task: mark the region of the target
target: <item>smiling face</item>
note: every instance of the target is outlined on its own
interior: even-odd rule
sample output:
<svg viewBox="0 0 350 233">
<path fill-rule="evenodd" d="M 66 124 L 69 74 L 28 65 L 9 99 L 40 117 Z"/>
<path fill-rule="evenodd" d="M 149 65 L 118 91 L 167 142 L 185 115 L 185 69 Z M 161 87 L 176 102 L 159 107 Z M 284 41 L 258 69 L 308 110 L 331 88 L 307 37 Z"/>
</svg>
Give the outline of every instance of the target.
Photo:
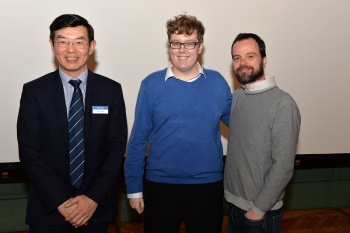
<svg viewBox="0 0 350 233">
<path fill-rule="evenodd" d="M 203 42 L 199 44 L 193 49 L 185 49 L 183 44 L 179 49 L 172 49 L 169 44 L 168 50 L 169 49 L 170 60 L 172 64 L 172 71 L 175 76 L 180 79 L 187 80 L 192 78 L 198 74 L 197 62 L 198 60 L 199 54 L 201 54 L 203 47 Z M 195 30 L 191 35 L 181 34 L 175 34 L 177 33 L 171 35 L 170 42 L 178 42 L 182 43 L 191 42 L 198 42 L 197 32 Z"/>
<path fill-rule="evenodd" d="M 257 43 L 254 39 L 250 38 L 251 39 L 246 39 L 235 43 L 232 49 L 233 65 L 234 72 L 238 81 L 242 84 L 249 88 L 249 86 L 253 83 L 264 79 L 264 69 L 266 65 L 266 61 L 267 61 L 266 57 L 262 58 L 259 51 L 259 47 Z"/>
<path fill-rule="evenodd" d="M 94 40 L 89 43 L 87 28 L 83 26 L 78 26 L 76 27 L 68 27 L 55 31 L 55 37 L 54 41 L 50 40 L 51 47 L 53 52 L 58 60 L 60 69 L 65 73 L 71 77 L 77 77 L 87 69 L 87 64 L 89 56 L 93 53 L 96 45 L 96 43 Z M 81 43 L 85 46 L 76 46 L 76 43 Z M 67 43 L 67 46 L 62 46 L 63 41 Z M 61 45 L 57 44 L 61 43 Z"/>
</svg>

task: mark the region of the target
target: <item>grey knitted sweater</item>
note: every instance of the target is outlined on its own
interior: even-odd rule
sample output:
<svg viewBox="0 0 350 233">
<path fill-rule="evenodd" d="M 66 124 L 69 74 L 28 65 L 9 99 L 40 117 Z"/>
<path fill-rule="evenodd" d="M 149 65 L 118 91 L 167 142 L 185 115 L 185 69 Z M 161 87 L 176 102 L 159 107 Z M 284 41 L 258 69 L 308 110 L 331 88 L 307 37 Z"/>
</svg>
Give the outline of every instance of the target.
<svg viewBox="0 0 350 233">
<path fill-rule="evenodd" d="M 283 203 L 284 191 L 293 174 L 296 149 L 300 128 L 301 117 L 296 103 L 290 95 L 280 89 L 274 84 L 262 90 L 256 91 L 247 91 L 241 88 L 234 92 L 231 109 L 228 148 L 224 173 L 224 180 L 225 196 L 226 200 L 242 209 L 247 210 L 251 209 L 256 213 L 262 215 L 269 210 L 273 210 L 282 207 Z"/>
</svg>

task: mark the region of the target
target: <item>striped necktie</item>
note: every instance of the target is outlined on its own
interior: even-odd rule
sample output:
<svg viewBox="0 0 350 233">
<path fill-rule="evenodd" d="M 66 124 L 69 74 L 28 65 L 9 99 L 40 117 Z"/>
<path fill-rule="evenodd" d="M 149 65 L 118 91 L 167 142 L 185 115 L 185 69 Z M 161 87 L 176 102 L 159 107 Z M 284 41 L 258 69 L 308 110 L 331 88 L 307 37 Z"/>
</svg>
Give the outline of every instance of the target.
<svg viewBox="0 0 350 233">
<path fill-rule="evenodd" d="M 84 106 L 82 94 L 81 90 L 79 87 L 81 80 L 70 80 L 69 83 L 74 87 L 74 91 L 70 105 L 68 122 L 69 128 L 69 146 L 70 170 L 71 184 L 77 188 L 80 188 L 84 172 L 84 162 L 85 158 L 84 153 L 85 146 L 84 145 Z"/>
</svg>

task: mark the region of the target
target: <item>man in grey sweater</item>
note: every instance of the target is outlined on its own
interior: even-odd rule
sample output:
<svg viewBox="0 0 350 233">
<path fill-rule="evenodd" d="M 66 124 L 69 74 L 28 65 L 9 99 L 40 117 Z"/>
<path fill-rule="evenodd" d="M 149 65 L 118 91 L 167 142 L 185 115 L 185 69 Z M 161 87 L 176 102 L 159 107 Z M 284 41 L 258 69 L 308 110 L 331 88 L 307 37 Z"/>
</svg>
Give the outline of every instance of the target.
<svg viewBox="0 0 350 233">
<path fill-rule="evenodd" d="M 231 50 L 233 61 L 233 68 L 237 79 L 243 86 L 234 92 L 231 109 L 228 150 L 225 167 L 224 179 L 225 197 L 228 202 L 229 233 L 238 232 L 280 232 L 282 220 L 284 191 L 293 174 L 296 149 L 300 128 L 301 117 L 296 103 L 290 95 L 277 87 L 274 77 L 265 76 L 264 71 L 267 61 L 264 41 L 257 35 L 250 33 L 241 33 L 234 40 Z"/>
</svg>

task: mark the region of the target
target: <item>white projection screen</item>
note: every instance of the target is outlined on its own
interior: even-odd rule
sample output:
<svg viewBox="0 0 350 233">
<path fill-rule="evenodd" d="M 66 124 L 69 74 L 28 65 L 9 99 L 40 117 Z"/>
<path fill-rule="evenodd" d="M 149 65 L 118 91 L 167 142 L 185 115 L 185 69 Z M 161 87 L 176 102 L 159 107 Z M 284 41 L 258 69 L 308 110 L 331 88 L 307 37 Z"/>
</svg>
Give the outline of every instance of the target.
<svg viewBox="0 0 350 233">
<path fill-rule="evenodd" d="M 267 45 L 267 75 L 275 76 L 278 86 L 291 94 L 299 105 L 302 117 L 301 131 L 297 154 L 321 154 L 350 153 L 350 32 L 350 0 L 220 0 L 214 1 L 204 0 L 178 1 L 154 0 L 130 0 L 74 1 L 2 0 L 0 11 L 1 44 L 0 49 L 1 94 L 0 103 L 1 112 L 0 129 L 0 163 L 19 162 L 16 134 L 16 123 L 22 86 L 26 82 L 30 81 L 56 69 L 56 65 L 49 43 L 49 26 L 56 16 L 67 13 L 79 14 L 87 19 L 94 26 L 97 45 L 90 67 L 96 72 L 114 79 L 122 84 L 127 110 L 129 133 L 134 119 L 134 109 L 141 80 L 151 72 L 164 68 L 168 65 L 166 21 L 176 15 L 183 13 L 194 15 L 203 22 L 206 29 L 204 39 L 205 47 L 201 62 L 204 67 L 217 70 L 226 78 L 233 91 L 239 87 L 232 74 L 230 50 L 231 44 L 236 35 L 241 32 L 252 32 L 261 36 Z M 223 138 L 224 154 L 227 148 L 227 128 L 223 127 Z"/>
</svg>

